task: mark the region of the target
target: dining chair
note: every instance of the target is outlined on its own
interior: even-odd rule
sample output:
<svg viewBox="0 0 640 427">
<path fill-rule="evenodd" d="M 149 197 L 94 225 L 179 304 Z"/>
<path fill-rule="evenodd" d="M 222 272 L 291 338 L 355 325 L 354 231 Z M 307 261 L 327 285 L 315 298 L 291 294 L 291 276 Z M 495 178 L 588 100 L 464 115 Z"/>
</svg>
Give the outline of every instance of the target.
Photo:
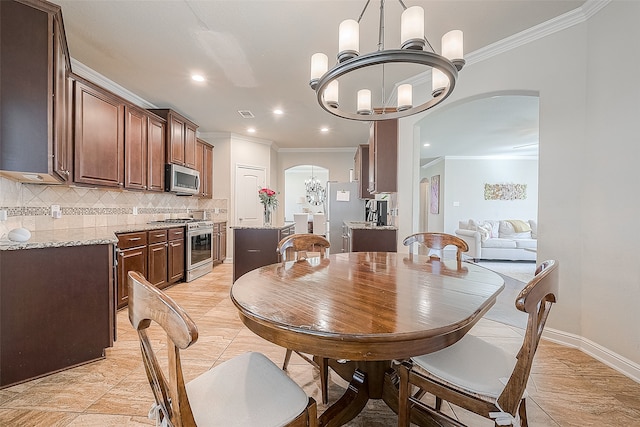
<svg viewBox="0 0 640 427">
<path fill-rule="evenodd" d="M 281 256 L 283 263 L 289 261 L 302 261 L 308 259 L 310 254 L 318 254 L 320 258 L 324 258 L 331 243 L 322 236 L 314 234 L 294 234 L 283 238 L 278 244 L 277 251 Z M 320 371 L 322 401 L 324 404 L 328 403 L 328 358 L 316 357 L 317 362 L 308 356 L 297 351 L 294 352 Z M 282 369 L 286 370 L 290 361 L 293 351 L 292 349 L 287 349 Z"/>
<path fill-rule="evenodd" d="M 326 223 L 325 214 L 323 213 L 315 213 L 317 214 L 313 214 L 313 234 L 322 235 L 323 237 L 326 233 Z"/>
<path fill-rule="evenodd" d="M 428 255 L 430 259 L 434 259 L 441 260 L 443 257 L 443 249 L 447 246 L 452 245 L 456 247 L 456 258 L 459 264 L 462 260 L 462 253 L 469 250 L 468 244 L 463 240 L 456 236 L 444 233 L 426 232 L 421 233 L 416 233 L 409 236 L 404 239 L 403 244 L 410 247 L 413 243 L 416 243 L 428 249 Z M 410 257 L 412 258 L 413 254 L 410 248 Z"/>
<path fill-rule="evenodd" d="M 439 351 L 400 362 L 396 367 L 400 379 L 399 392 L 399 410 L 398 426 L 409 426 L 412 408 L 419 407 L 447 425 L 462 426 L 460 422 L 442 413 L 441 408 L 443 400 L 493 420 L 496 426 L 518 425 L 518 416 L 522 427 L 527 427 L 526 402 L 526 387 L 534 357 L 552 304 L 557 301 L 558 285 L 558 261 L 546 260 L 536 270 L 536 274 L 515 299 L 516 309 L 528 313 L 528 321 L 521 347 L 516 352 L 468 333 L 458 342 Z M 434 407 L 429 406 L 420 399 L 425 392 L 436 396 Z M 418 386 L 418 393 L 411 395 L 412 386 Z"/>
<path fill-rule="evenodd" d="M 320 258 L 325 257 L 327 250 L 330 246 L 330 242 L 325 237 L 314 234 L 300 234 L 296 233 L 285 237 L 279 241 L 276 250 L 281 256 L 282 262 L 302 260 L 310 258 L 309 254 L 319 254 Z"/>
<path fill-rule="evenodd" d="M 128 307 L 129 320 L 138 333 L 145 370 L 156 402 L 150 413 L 150 417 L 155 415 L 157 425 L 181 427 L 194 426 L 313 426 L 317 426 L 317 406 L 313 398 L 308 397 L 300 387 L 271 361 L 261 353 L 249 352 L 233 358 L 207 371 L 185 384 L 181 361 L 181 351 L 189 347 L 197 341 L 198 333 L 195 323 L 183 309 L 171 298 L 148 282 L 140 272 L 129 271 L 128 276 L 129 302 Z M 152 322 L 157 323 L 167 334 L 168 359 L 166 364 L 160 365 L 147 331 Z"/>
<path fill-rule="evenodd" d="M 306 213 L 297 214 L 299 213 L 294 213 L 294 224 L 295 222 L 294 231 L 297 234 L 303 234 L 308 233 L 309 229 L 309 215 Z"/>
</svg>

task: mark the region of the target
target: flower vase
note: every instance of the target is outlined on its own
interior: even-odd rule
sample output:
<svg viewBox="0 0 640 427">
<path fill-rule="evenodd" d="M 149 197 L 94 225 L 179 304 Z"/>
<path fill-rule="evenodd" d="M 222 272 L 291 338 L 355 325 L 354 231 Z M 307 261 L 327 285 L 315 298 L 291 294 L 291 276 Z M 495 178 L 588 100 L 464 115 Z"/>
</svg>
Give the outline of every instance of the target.
<svg viewBox="0 0 640 427">
<path fill-rule="evenodd" d="M 264 205 L 264 226 L 271 226 L 272 224 L 272 210 L 270 206 L 266 205 Z"/>
</svg>

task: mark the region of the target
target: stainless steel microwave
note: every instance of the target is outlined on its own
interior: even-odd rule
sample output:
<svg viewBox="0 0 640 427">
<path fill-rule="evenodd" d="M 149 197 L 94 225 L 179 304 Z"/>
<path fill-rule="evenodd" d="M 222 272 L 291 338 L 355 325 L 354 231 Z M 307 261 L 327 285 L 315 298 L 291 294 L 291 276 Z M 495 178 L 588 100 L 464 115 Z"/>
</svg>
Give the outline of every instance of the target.
<svg viewBox="0 0 640 427">
<path fill-rule="evenodd" d="M 189 168 L 174 164 L 165 164 L 165 190 L 169 192 L 173 192 L 179 195 L 191 195 L 199 193 L 200 185 L 200 180 L 199 171 Z"/>
</svg>

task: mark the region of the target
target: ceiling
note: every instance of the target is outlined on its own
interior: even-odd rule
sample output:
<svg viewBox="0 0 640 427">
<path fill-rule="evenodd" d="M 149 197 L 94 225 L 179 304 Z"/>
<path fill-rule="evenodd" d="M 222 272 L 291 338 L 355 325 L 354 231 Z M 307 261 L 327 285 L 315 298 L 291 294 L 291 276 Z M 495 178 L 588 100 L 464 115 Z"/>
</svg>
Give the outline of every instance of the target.
<svg viewBox="0 0 640 427">
<path fill-rule="evenodd" d="M 340 22 L 346 18 L 358 19 L 366 1 L 356 0 L 327 1 L 323 0 L 228 0 L 224 1 L 168 0 L 115 0 L 111 1 L 51 0 L 61 6 L 71 57 L 159 108 L 172 108 L 199 124 L 201 133 L 228 132 L 272 141 L 281 149 L 353 147 L 368 140 L 368 123 L 339 119 L 321 109 L 308 85 L 310 56 L 316 52 L 325 52 L 329 57 L 331 66 L 337 52 L 337 30 Z M 462 29 L 465 35 L 465 52 L 472 52 L 581 6 L 584 0 L 544 0 L 490 1 L 470 0 L 424 1 L 404 0 L 406 6 L 423 5 L 425 12 L 427 38 L 438 51 L 441 35 L 452 29 Z M 456 127 L 433 127 L 439 120 L 423 119 L 421 134 L 449 138 L 448 149 L 421 153 L 426 158 L 447 155 L 478 155 L 479 151 L 491 153 L 497 130 L 511 137 L 510 146 L 524 145 L 516 138 L 524 134 L 530 141 L 532 120 L 537 121 L 537 103 L 533 110 L 530 102 L 519 106 L 518 101 L 531 101 L 530 97 L 522 97 L 502 106 L 497 106 L 498 98 L 490 98 L 464 106 L 438 107 L 428 116 L 465 124 L 465 128 L 452 132 Z M 372 1 L 361 21 L 360 52 L 375 51 L 378 35 L 378 2 Z M 402 8 L 395 0 L 388 0 L 385 6 L 385 48 L 397 48 L 399 44 L 399 18 Z M 189 79 L 192 72 L 202 73 L 207 79 L 203 84 Z M 255 117 L 250 119 L 242 118 L 237 110 L 250 110 Z M 272 112 L 273 108 L 281 108 L 285 114 L 276 117 Z M 500 109 L 496 114 L 487 114 L 489 105 Z M 331 129 L 326 134 L 319 131 L 323 125 Z M 257 129 L 253 135 L 247 132 L 249 126 Z M 475 143 L 470 145 L 467 136 L 473 136 Z M 464 79 L 464 68 L 459 79 Z"/>
</svg>

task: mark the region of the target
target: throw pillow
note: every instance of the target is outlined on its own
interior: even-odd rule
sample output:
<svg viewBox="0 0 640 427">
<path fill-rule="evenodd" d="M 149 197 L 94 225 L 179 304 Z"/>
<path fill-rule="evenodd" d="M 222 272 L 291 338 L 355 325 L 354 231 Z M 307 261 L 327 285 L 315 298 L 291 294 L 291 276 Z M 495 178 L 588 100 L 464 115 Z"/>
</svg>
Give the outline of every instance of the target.
<svg viewBox="0 0 640 427">
<path fill-rule="evenodd" d="M 479 225 L 477 229 L 478 232 L 480 233 L 481 241 L 484 242 L 491 236 L 491 227 L 492 226 L 484 224 L 486 225 Z"/>
</svg>

